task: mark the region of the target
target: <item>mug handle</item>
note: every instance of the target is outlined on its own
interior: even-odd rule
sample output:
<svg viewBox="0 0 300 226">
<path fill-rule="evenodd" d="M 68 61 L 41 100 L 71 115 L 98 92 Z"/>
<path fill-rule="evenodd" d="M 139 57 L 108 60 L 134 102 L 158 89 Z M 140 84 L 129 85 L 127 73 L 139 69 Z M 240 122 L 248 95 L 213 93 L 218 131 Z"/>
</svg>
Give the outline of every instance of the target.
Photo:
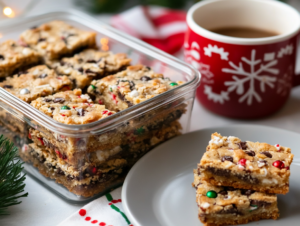
<svg viewBox="0 0 300 226">
<path fill-rule="evenodd" d="M 293 87 L 299 86 L 300 84 L 300 72 L 299 74 L 295 73 L 293 76 L 293 85 L 292 83 Z"/>
<path fill-rule="evenodd" d="M 294 72 L 293 79 L 292 87 L 295 87 L 300 85 L 300 73 L 298 73 Z M 300 32 L 298 34 L 297 41 L 298 45 L 300 42 Z M 297 56 L 297 61 L 298 59 L 299 57 L 300 59 L 300 56 Z"/>
</svg>

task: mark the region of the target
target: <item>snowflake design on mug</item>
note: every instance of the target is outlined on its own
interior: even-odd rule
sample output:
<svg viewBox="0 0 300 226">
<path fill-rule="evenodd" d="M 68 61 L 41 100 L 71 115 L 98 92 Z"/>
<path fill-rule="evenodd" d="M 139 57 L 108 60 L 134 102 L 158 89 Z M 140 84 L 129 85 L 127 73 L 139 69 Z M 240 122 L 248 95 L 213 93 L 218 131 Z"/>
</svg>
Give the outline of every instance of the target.
<svg viewBox="0 0 300 226">
<path fill-rule="evenodd" d="M 287 73 L 285 73 L 283 77 L 278 79 L 277 84 L 277 94 L 284 96 L 288 95 L 292 87 L 292 83 L 293 69 L 293 65 L 290 65 L 288 69 Z"/>
<path fill-rule="evenodd" d="M 251 59 L 247 59 L 246 57 L 242 57 L 241 60 L 242 62 L 239 62 L 238 66 L 233 63 L 230 60 L 229 65 L 233 68 L 224 68 L 221 70 L 225 73 L 230 73 L 234 75 L 232 77 L 233 81 L 226 81 L 224 85 L 228 87 L 227 91 L 230 92 L 236 90 L 236 93 L 241 96 L 239 99 L 240 104 L 246 100 L 248 105 L 251 105 L 254 99 L 259 102 L 263 101 L 257 90 L 255 90 L 255 83 L 257 80 L 260 84 L 260 91 L 265 92 L 267 86 L 274 89 L 274 83 L 278 80 L 274 77 L 262 74 L 267 72 L 274 75 L 279 75 L 279 70 L 273 67 L 279 62 L 276 60 L 272 60 L 266 64 L 261 64 L 262 60 L 260 59 L 256 59 L 256 51 L 254 48 L 251 52 Z M 243 68 L 243 62 L 247 64 L 250 66 L 250 71 L 245 71 L 244 66 Z M 249 84 L 248 90 L 245 90 L 245 84 Z M 256 66 L 260 64 L 260 68 L 256 70 Z"/>
</svg>

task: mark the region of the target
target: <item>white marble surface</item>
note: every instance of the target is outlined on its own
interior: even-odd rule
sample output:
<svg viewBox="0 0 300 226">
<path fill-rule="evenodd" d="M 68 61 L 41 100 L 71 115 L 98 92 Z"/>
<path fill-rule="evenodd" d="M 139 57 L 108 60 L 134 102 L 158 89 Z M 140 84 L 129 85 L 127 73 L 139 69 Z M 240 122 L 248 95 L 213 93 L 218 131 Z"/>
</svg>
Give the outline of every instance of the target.
<svg viewBox="0 0 300 226">
<path fill-rule="evenodd" d="M 10 208 L 11 215 L 2 217 L 0 217 L 0 226 L 15 226 L 19 225 L 26 226 L 51 226 L 56 225 L 81 207 L 79 206 L 67 203 L 55 195 L 31 178 L 27 177 L 25 182 L 26 186 L 25 190 L 29 193 L 29 197 L 22 199 L 22 204 Z M 192 131 L 204 128 L 225 125 L 245 123 L 253 124 L 266 125 L 281 128 L 300 133 L 300 87 L 293 89 L 291 96 L 284 107 L 279 111 L 271 116 L 257 120 L 237 120 L 225 118 L 211 113 L 202 107 L 196 100 L 192 114 L 192 120 L 191 129 Z M 55 10 L 73 8 L 74 6 L 71 0 L 43 0 L 38 2 L 28 14 L 30 15 L 38 13 L 38 14 L 46 10 Z M 102 15 L 96 17 L 105 22 L 109 22 L 110 15 Z M 299 9 L 300 9 L 300 0 L 291 0 L 290 3 Z"/>
</svg>

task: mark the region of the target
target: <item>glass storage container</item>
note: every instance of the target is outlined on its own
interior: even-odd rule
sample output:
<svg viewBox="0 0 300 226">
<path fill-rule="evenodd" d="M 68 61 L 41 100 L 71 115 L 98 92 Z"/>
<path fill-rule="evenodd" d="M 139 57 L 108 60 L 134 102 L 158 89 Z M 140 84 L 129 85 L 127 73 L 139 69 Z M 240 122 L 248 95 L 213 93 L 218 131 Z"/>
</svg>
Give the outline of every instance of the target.
<svg viewBox="0 0 300 226">
<path fill-rule="evenodd" d="M 116 30 L 83 13 L 75 11 L 63 11 L 59 12 L 53 12 L 28 18 L 8 20 L 0 26 L 1 42 L 10 39 L 17 40 L 21 32 L 31 27 L 54 20 L 61 20 L 81 29 L 95 31 L 97 35 L 97 42 L 100 49 L 104 46 L 114 53 L 126 53 L 132 60 L 131 65 L 139 63 L 151 67 L 155 72 L 160 73 L 174 81 L 185 81 L 185 83 L 171 90 L 98 121 L 92 123 L 80 125 L 69 125 L 58 122 L 14 96 L 0 87 L 0 111 L 1 133 L 15 142 L 19 148 L 21 158 L 26 161 L 24 167 L 27 174 L 31 176 L 66 200 L 72 202 L 84 202 L 104 194 L 111 189 L 121 185 L 128 171 L 134 163 L 153 147 L 175 136 L 188 132 L 191 113 L 195 96 L 195 91 L 200 81 L 200 73 L 191 66 L 143 42 Z"/>
</svg>

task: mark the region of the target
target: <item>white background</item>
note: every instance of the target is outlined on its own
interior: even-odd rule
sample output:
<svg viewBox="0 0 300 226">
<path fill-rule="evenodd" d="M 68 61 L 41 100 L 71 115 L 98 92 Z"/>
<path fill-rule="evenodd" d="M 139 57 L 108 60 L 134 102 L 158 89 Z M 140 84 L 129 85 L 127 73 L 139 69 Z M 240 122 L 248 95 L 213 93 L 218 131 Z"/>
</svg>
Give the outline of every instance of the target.
<svg viewBox="0 0 300 226">
<path fill-rule="evenodd" d="M 79 209 L 80 209 L 80 206 L 69 204 L 53 194 L 31 178 L 27 176 L 25 189 L 30 195 L 26 198 L 22 199 L 23 203 L 19 205 L 10 208 L 11 216 L 0 217 L 0 226 L 42 226 L 49 226 L 56 225 L 70 215 Z M 221 117 L 210 112 L 203 108 L 196 100 L 192 114 L 192 118 L 191 129 L 192 131 L 204 128 L 210 127 L 244 123 L 266 125 L 281 128 L 300 133 L 300 87 L 294 88 L 289 99 L 285 105 L 281 110 L 269 117 L 257 120 L 237 120 Z M 73 8 L 77 8 L 71 0 L 42 0 L 36 3 L 27 15 L 39 14 L 45 11 Z M 7 0 L 6 2 L 14 5 L 18 12 L 29 0 Z M 97 18 L 104 22 L 108 22 L 111 15 L 98 15 Z M 300 10 L 300 0 L 291 0 L 290 3 L 291 4 Z"/>
</svg>

